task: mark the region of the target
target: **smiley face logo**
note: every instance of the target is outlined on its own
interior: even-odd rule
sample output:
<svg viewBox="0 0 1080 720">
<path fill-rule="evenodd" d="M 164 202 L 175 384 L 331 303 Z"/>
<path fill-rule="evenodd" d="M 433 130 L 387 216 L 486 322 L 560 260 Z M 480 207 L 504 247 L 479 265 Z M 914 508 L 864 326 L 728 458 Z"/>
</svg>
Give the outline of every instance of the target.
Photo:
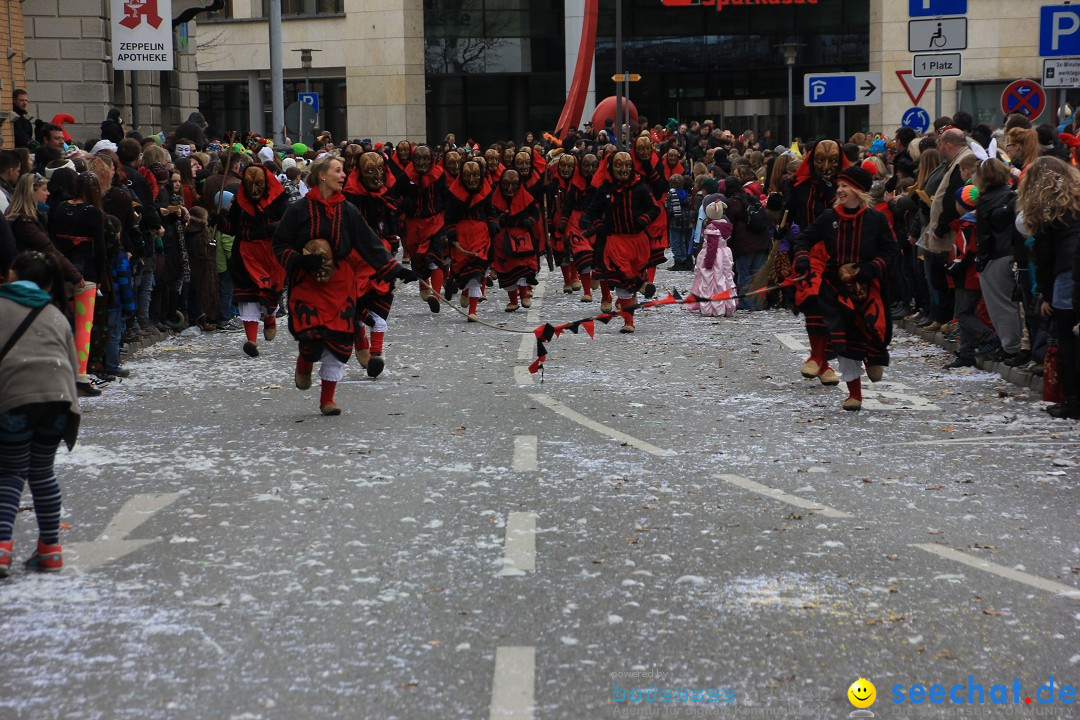
<svg viewBox="0 0 1080 720">
<path fill-rule="evenodd" d="M 852 683 L 848 690 L 848 696 L 849 700 L 854 707 L 862 709 L 870 707 L 876 701 L 876 688 L 871 682 L 863 678 L 861 678 Z"/>
</svg>

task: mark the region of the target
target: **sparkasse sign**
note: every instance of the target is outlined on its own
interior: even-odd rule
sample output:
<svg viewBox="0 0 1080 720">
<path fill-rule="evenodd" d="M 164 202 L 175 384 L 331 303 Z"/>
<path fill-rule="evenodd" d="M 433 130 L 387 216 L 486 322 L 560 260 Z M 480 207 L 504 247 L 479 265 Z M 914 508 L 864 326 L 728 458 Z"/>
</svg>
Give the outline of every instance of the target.
<svg viewBox="0 0 1080 720">
<path fill-rule="evenodd" d="M 157 71 L 170 71 L 174 69 L 173 53 L 172 0 L 111 0 L 112 61 L 114 70 Z"/>
</svg>

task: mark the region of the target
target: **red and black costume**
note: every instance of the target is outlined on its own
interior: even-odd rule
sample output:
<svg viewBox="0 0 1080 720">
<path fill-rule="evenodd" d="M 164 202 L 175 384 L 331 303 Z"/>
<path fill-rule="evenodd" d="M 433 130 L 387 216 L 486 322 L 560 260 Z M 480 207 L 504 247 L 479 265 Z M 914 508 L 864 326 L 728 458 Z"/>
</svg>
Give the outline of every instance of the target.
<svg viewBox="0 0 1080 720">
<path fill-rule="evenodd" d="M 446 182 L 442 166 L 432 164 L 426 172 L 420 172 L 416 166 L 415 160 L 407 166 L 403 175 L 399 178 L 392 191 L 405 218 L 405 240 L 406 252 L 412 260 L 415 271 L 421 278 L 429 279 L 432 290 L 437 294 L 441 291 L 446 253 L 444 221 Z M 417 153 L 424 149 L 418 148 Z"/>
<path fill-rule="evenodd" d="M 649 160 L 643 162 L 635 151 L 632 155 L 636 172 L 652 193 L 658 212 L 645 230 L 649 240 L 650 255 L 648 260 L 647 281 L 652 282 L 655 277 L 655 269 L 666 261 L 666 252 L 669 242 L 667 216 L 665 201 L 669 185 L 662 173 L 660 158 L 651 148 L 651 141 L 648 146 L 651 153 Z M 639 138 L 638 143 L 642 142 L 643 138 Z"/>
<path fill-rule="evenodd" d="M 498 215 L 492 206 L 492 186 L 486 175 L 477 190 L 471 191 L 466 187 L 461 177 L 456 178 L 449 187 L 445 217 L 448 241 L 450 248 L 451 272 L 458 286 L 463 288 L 475 281 L 482 284 L 490 263 L 492 240 L 498 233 Z"/>
<path fill-rule="evenodd" d="M 494 191 L 491 204 L 499 219 L 497 232 L 493 240 L 492 266 L 497 274 L 500 288 L 507 290 L 509 297 L 508 311 L 515 309 L 518 303 L 519 291 L 523 292 L 531 285 L 537 284 L 536 275 L 539 270 L 539 248 L 535 228 L 540 218 L 538 207 L 533 197 L 524 187 L 520 187 L 509 202 L 501 190 Z M 501 182 L 507 183 L 508 170 Z"/>
<path fill-rule="evenodd" d="M 594 265 L 594 237 L 585 237 L 582 230 L 582 218 L 596 190 L 586 179 L 579 163 L 575 168 L 573 177 L 567 182 L 560 178 L 560 183 L 565 183 L 565 190 L 560 189 L 558 207 L 557 230 L 561 230 L 568 245 L 568 251 L 581 281 L 583 290 L 582 302 L 592 302 L 592 284 Z"/>
</svg>

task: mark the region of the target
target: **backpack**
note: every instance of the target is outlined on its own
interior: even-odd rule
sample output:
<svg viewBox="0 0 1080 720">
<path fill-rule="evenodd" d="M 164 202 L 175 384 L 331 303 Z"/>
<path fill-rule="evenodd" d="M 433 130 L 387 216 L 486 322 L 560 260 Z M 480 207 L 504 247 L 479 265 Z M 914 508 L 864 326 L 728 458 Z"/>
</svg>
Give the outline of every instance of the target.
<svg viewBox="0 0 1080 720">
<path fill-rule="evenodd" d="M 753 233 L 758 234 L 766 232 L 769 226 L 769 219 L 764 208 L 758 199 L 744 192 L 745 200 L 746 223 L 748 230 Z"/>
</svg>

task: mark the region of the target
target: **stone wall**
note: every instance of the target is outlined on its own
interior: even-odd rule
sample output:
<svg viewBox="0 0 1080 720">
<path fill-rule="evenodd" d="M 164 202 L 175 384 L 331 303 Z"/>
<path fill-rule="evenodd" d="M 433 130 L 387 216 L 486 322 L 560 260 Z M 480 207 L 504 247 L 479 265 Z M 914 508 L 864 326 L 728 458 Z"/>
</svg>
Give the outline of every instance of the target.
<svg viewBox="0 0 1080 720">
<path fill-rule="evenodd" d="M 108 0 L 34 0 L 22 3 L 25 20 L 26 52 L 26 82 L 32 114 L 47 121 L 60 112 L 76 117 L 76 123 L 67 127 L 77 143 L 99 136 L 99 126 L 111 107 L 118 107 L 131 130 L 131 73 L 112 70 L 109 20 L 110 4 Z M 179 72 L 138 72 L 139 130 L 145 135 L 163 130 L 167 133 L 198 106 L 198 84 L 195 63 L 196 48 L 195 23 L 190 23 L 191 37 L 188 50 L 182 53 L 177 43 Z M 173 15 L 194 4 L 191 0 L 173 0 Z"/>
<path fill-rule="evenodd" d="M 0 3 L 0 48 L 5 51 L 0 57 L 0 116 L 6 116 L 12 109 L 12 93 L 14 89 L 25 87 L 25 75 L 24 54 L 25 50 L 24 33 L 23 5 L 19 2 Z M 11 124 L 5 122 L 0 128 L 4 147 L 12 147 L 14 139 Z"/>
</svg>

